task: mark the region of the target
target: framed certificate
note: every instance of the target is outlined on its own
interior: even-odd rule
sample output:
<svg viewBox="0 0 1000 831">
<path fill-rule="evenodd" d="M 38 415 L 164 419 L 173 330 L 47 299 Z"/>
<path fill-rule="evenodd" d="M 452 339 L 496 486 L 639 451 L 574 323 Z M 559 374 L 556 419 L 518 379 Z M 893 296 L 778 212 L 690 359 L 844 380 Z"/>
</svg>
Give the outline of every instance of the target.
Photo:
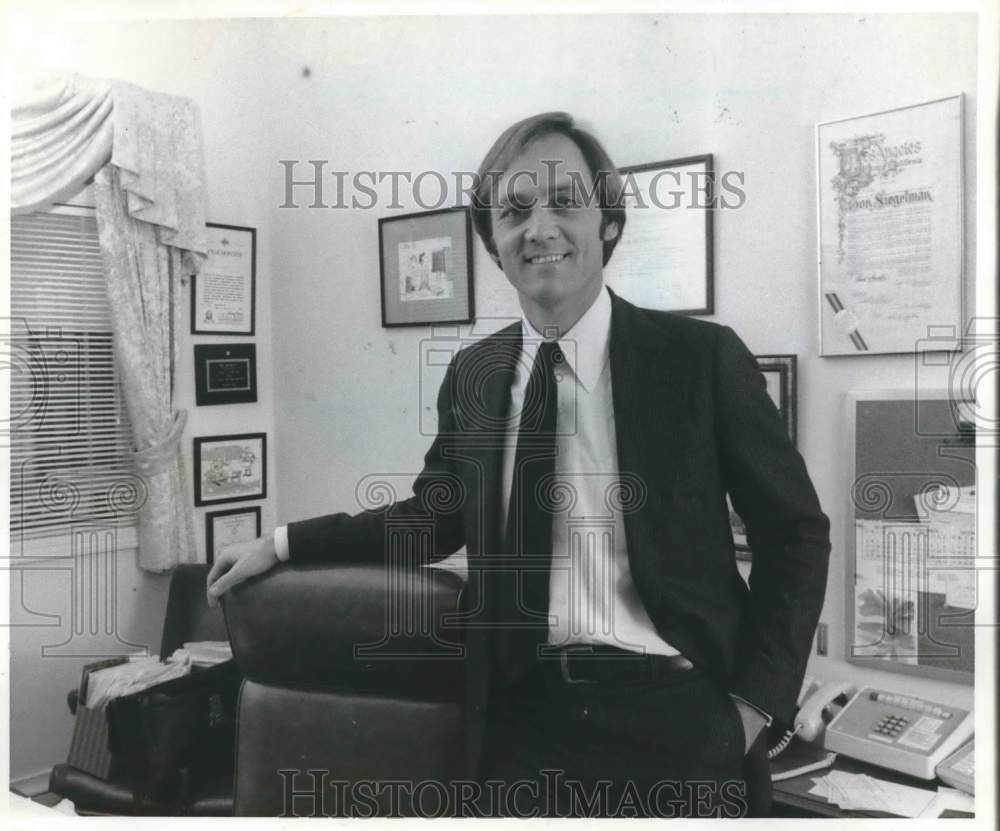
<svg viewBox="0 0 1000 831">
<path fill-rule="evenodd" d="M 943 335 L 956 336 L 962 330 L 963 244 L 963 100 L 961 95 L 923 104 L 817 125 L 820 354 L 825 356 L 906 353 L 943 350 Z"/>
<path fill-rule="evenodd" d="M 194 439 L 195 506 L 219 503 L 262 499 L 266 497 L 266 433 L 251 433 L 245 434 L 198 437 Z"/>
<path fill-rule="evenodd" d="M 191 334 L 254 335 L 255 328 L 256 231 L 252 228 L 210 223 L 206 223 L 208 241 L 207 258 L 200 273 L 191 277 Z"/>
<path fill-rule="evenodd" d="M 620 168 L 624 180 L 624 200 L 628 218 L 624 233 L 605 269 L 605 282 L 622 297 L 642 307 L 693 315 L 710 315 L 714 313 L 713 242 L 714 174 L 712 154 Z"/>
<path fill-rule="evenodd" d="M 389 327 L 471 322 L 474 317 L 473 265 L 470 217 L 465 208 L 449 208 L 379 219 L 379 232 L 382 326 Z"/>
<path fill-rule="evenodd" d="M 199 344 L 194 346 L 196 394 L 196 406 L 202 406 L 257 402 L 256 355 L 256 345 L 252 343 L 238 344 Z"/>
<path fill-rule="evenodd" d="M 261 510 L 259 506 L 240 508 L 206 513 L 206 556 L 207 564 L 212 565 L 215 561 L 216 556 L 225 546 L 240 542 L 245 542 L 261 537 Z"/>
</svg>

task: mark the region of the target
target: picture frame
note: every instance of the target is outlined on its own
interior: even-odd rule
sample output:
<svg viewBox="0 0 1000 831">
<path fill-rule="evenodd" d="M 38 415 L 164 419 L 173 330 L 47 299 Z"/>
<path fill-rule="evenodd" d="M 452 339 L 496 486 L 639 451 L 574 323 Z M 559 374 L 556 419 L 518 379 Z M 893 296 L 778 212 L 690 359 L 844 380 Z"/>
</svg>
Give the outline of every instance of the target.
<svg viewBox="0 0 1000 831">
<path fill-rule="evenodd" d="M 624 199 L 628 217 L 626 229 L 604 271 L 606 284 L 622 297 L 640 306 L 692 316 L 714 315 L 714 214 L 716 199 L 713 153 L 618 168 L 625 180 Z"/>
<path fill-rule="evenodd" d="M 196 506 L 263 499 L 267 496 L 267 433 L 247 433 L 241 434 L 194 437 L 194 486 Z"/>
<path fill-rule="evenodd" d="M 206 259 L 199 273 L 191 275 L 190 285 L 191 307 L 191 334 L 205 334 L 221 336 L 251 336 L 255 334 L 256 254 L 256 228 L 216 223 L 206 223 L 208 242 Z"/>
<path fill-rule="evenodd" d="M 257 402 L 256 344 L 252 343 L 235 344 L 195 344 L 194 349 L 196 400 L 196 406 L 208 406 Z"/>
<path fill-rule="evenodd" d="M 216 555 L 223 546 L 239 542 L 245 542 L 261 537 L 261 506 L 253 506 L 217 511 L 207 512 L 205 516 L 206 542 L 206 563 L 210 565 L 214 564 Z"/>
<path fill-rule="evenodd" d="M 764 376 L 768 393 L 781 416 L 793 445 L 797 445 L 797 356 L 793 354 L 769 354 L 755 356 L 759 368 Z M 743 561 L 752 561 L 752 553 L 747 541 L 745 525 L 727 498 L 731 526 L 737 559 Z"/>
<path fill-rule="evenodd" d="M 395 327 L 471 323 L 475 316 L 471 220 L 466 208 L 446 208 L 383 218 L 378 219 L 381 307 L 383 328 Z"/>
<path fill-rule="evenodd" d="M 819 340 L 821 356 L 857 356 L 954 350 L 956 345 L 933 335 L 963 331 L 965 234 L 964 217 L 963 94 L 865 115 L 816 124 Z"/>
<path fill-rule="evenodd" d="M 845 660 L 859 666 L 970 685 L 975 681 L 976 617 L 980 584 L 992 579 L 994 566 L 978 558 L 976 530 L 976 402 L 952 398 L 951 392 L 922 383 L 914 388 L 852 391 L 845 394 L 848 482 L 843 490 L 851 496 L 845 515 L 846 566 L 845 571 Z"/>
</svg>

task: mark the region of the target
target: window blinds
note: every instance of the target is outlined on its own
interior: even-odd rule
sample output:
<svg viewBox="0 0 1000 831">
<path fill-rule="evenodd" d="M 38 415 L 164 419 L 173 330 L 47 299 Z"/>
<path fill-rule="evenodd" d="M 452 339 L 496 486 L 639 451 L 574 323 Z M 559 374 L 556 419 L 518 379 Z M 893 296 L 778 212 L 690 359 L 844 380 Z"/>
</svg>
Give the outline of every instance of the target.
<svg viewBox="0 0 1000 831">
<path fill-rule="evenodd" d="M 114 485 L 131 474 L 131 433 L 115 373 L 110 318 L 94 209 L 62 207 L 49 212 L 11 218 L 11 362 L 11 532 L 26 538 L 54 536 L 70 522 L 135 524 L 135 514 L 122 514 L 116 509 Z"/>
</svg>

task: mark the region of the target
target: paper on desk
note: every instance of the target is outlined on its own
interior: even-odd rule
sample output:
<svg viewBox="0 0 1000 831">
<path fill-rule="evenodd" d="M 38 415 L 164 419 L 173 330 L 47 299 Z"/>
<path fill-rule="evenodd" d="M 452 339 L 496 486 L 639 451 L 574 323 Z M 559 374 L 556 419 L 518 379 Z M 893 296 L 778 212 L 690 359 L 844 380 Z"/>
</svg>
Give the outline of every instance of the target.
<svg viewBox="0 0 1000 831">
<path fill-rule="evenodd" d="M 845 810 L 880 811 L 911 818 L 919 816 L 936 797 L 936 793 L 920 788 L 892 783 L 877 779 L 864 774 L 854 774 L 838 771 L 832 771 L 822 777 L 813 779 L 814 787 L 810 790 L 810 794 L 823 797 Z"/>
<path fill-rule="evenodd" d="M 937 818 L 946 810 L 958 811 L 973 814 L 975 813 L 975 806 L 974 797 L 959 790 L 944 786 L 940 786 L 934 798 L 920 815 L 923 818 Z"/>
</svg>

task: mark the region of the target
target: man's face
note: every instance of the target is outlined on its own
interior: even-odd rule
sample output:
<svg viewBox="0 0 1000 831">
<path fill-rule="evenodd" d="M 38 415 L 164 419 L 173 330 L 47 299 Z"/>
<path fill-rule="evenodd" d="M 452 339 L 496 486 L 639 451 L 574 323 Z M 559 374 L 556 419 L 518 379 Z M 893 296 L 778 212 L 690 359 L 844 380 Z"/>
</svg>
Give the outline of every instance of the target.
<svg viewBox="0 0 1000 831">
<path fill-rule="evenodd" d="M 531 141 L 511 163 L 501 180 L 497 203 L 492 212 L 492 228 L 501 268 L 521 297 L 523 303 L 549 309 L 581 305 L 580 314 L 596 297 L 602 284 L 603 240 L 613 238 L 619 230 L 614 222 L 601 230 L 602 214 L 596 198 L 586 199 L 593 190 L 593 180 L 581 151 L 572 140 L 562 134 L 550 134 Z"/>
</svg>

